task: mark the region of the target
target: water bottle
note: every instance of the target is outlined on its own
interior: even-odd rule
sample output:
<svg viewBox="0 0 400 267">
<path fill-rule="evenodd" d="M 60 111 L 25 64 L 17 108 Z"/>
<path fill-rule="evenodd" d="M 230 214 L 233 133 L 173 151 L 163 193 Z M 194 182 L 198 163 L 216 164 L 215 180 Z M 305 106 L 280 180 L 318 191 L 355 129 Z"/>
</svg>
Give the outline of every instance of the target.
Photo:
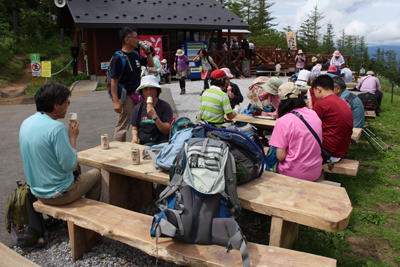
<svg viewBox="0 0 400 267">
<path fill-rule="evenodd" d="M 144 42 L 140 41 L 139 42 L 139 47 L 141 47 L 143 51 L 147 50 L 148 48 L 148 44 L 147 46 Z"/>
</svg>

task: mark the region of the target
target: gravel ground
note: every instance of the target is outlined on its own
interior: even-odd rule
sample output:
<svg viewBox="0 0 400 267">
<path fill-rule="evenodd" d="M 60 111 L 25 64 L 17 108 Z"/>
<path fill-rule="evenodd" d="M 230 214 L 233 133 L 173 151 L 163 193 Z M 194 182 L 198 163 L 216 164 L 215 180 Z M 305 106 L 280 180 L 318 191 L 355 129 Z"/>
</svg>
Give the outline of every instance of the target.
<svg viewBox="0 0 400 267">
<path fill-rule="evenodd" d="M 72 261 L 67 226 L 65 222 L 61 222 L 58 224 L 54 225 L 48 229 L 49 233 L 49 243 L 43 248 L 30 247 L 22 248 L 16 246 L 12 249 L 41 266 L 111 266 L 155 266 L 156 259 L 139 250 L 119 242 L 103 237 L 103 242 L 99 245 L 93 248 L 91 252 L 85 253 L 83 257 L 75 262 Z M 179 83 L 175 81 L 170 84 L 163 85 L 163 90 L 171 90 L 175 105 L 179 115 L 187 117 L 194 121 L 200 105 L 200 96 L 203 86 L 203 81 L 188 81 L 186 85 L 186 95 L 180 95 Z M 238 220 L 241 227 L 248 240 L 257 243 L 268 244 L 270 218 L 266 216 L 244 210 L 242 215 Z M 241 106 L 243 110 L 248 105 L 249 101 L 246 96 L 250 83 L 255 78 L 246 78 L 244 79 L 233 79 L 232 82 L 236 83 L 241 90 L 244 100 Z M 158 208 L 154 204 L 144 208 L 140 212 L 153 215 L 159 212 Z M 180 266 L 175 264 L 159 260 L 157 266 Z M 287 78 L 280 78 L 283 82 L 287 82 Z"/>
</svg>

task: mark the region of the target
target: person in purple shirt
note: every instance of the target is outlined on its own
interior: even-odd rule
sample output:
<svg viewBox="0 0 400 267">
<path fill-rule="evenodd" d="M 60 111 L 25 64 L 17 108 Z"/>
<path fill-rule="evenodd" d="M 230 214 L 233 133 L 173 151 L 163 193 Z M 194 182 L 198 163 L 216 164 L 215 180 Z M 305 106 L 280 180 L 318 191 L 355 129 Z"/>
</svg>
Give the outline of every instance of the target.
<svg viewBox="0 0 400 267">
<path fill-rule="evenodd" d="M 359 81 L 356 87 L 358 90 L 363 92 L 375 94 L 378 102 L 377 109 L 377 110 L 381 112 L 382 111 L 380 107 L 383 96 L 382 90 L 379 79 L 378 78 L 374 76 L 374 72 L 372 71 L 368 71 L 366 76 L 362 77 Z"/>
<path fill-rule="evenodd" d="M 185 54 L 184 56 L 184 51 L 180 49 L 178 49 L 176 53 L 176 55 L 174 65 L 174 70 L 178 72 L 177 73 L 176 76 L 179 80 L 181 91 L 180 95 L 185 94 L 185 81 L 188 75 L 190 75 L 189 62 L 189 60 Z"/>
</svg>

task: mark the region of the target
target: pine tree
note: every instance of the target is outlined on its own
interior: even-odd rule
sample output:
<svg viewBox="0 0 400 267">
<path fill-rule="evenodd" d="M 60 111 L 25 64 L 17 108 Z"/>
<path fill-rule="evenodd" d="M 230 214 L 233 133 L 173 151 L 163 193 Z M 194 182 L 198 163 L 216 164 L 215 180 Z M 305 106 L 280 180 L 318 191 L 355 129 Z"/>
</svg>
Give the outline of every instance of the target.
<svg viewBox="0 0 400 267">
<path fill-rule="evenodd" d="M 343 51 L 345 47 L 345 37 L 346 39 L 345 29 L 343 28 L 339 30 L 339 39 L 336 40 L 336 45 L 337 43 L 338 49 L 339 51 Z"/>
<path fill-rule="evenodd" d="M 300 29 L 301 30 L 298 30 L 296 35 L 298 36 L 298 46 L 305 50 L 304 52 L 307 53 L 310 51 L 310 46 L 312 35 L 312 22 L 308 19 L 301 24 Z"/>
<path fill-rule="evenodd" d="M 334 44 L 334 40 L 333 40 L 335 35 L 334 34 L 333 25 L 330 21 L 327 25 L 327 27 L 326 34 L 324 34 L 323 39 L 322 52 L 329 55 L 333 53 L 335 50 Z"/>
<path fill-rule="evenodd" d="M 319 31 L 322 26 L 318 23 L 324 18 L 323 13 L 322 13 L 318 11 L 318 6 L 316 5 L 311 13 L 312 14 L 308 14 L 308 19 L 310 20 L 311 24 L 311 38 L 309 44 L 309 49 L 310 49 L 312 53 L 316 53 L 317 50 L 319 45 Z"/>
<path fill-rule="evenodd" d="M 267 10 L 275 4 L 273 3 L 269 3 L 268 1 L 264 0 L 255 0 L 253 5 L 251 7 L 253 11 L 252 12 L 253 16 L 250 20 L 250 26 L 249 30 L 254 34 L 262 34 L 273 29 L 271 28 L 278 25 L 270 22 L 277 18 L 271 16 L 272 12 L 270 12 Z"/>
</svg>

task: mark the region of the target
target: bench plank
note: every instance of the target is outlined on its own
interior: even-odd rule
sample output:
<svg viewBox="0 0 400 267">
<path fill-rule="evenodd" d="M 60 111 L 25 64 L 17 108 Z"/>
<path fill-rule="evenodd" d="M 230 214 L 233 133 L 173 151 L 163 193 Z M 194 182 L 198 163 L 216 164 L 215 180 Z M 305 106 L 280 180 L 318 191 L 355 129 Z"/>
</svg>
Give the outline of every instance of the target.
<svg viewBox="0 0 400 267">
<path fill-rule="evenodd" d="M 353 128 L 353 130 L 352 134 L 351 139 L 353 142 L 357 142 L 361 136 L 362 132 L 362 128 Z"/>
<path fill-rule="evenodd" d="M 0 266 L 5 267 L 12 267 L 19 266 L 26 267 L 30 266 L 35 267 L 40 267 L 40 266 L 24 257 L 7 246 L 0 242 Z"/>
<path fill-rule="evenodd" d="M 150 229 L 152 220 L 152 216 L 138 213 L 97 201 L 83 198 L 69 205 L 59 206 L 52 206 L 46 205 L 38 201 L 33 204 L 36 211 L 47 214 L 56 218 L 66 220 L 81 228 L 90 229 L 104 236 L 118 241 L 139 249 L 148 254 L 155 257 L 157 256 L 156 243 L 150 236 Z M 239 251 L 233 250 L 228 254 L 224 247 L 215 245 L 203 245 L 189 244 L 176 241 L 170 238 L 160 238 L 158 242 L 158 258 L 178 264 L 193 266 L 242 266 L 241 256 Z M 252 266 L 336 266 L 336 260 L 310 254 L 285 249 L 276 247 L 271 247 L 247 242 L 248 249 Z"/>
<path fill-rule="evenodd" d="M 339 162 L 335 163 L 335 166 L 331 172 L 328 168 L 328 166 L 326 163 L 323 167 L 325 172 L 329 173 L 344 174 L 346 175 L 357 176 L 357 174 L 359 167 L 359 162 L 355 160 L 345 159 L 341 159 Z"/>
<path fill-rule="evenodd" d="M 376 112 L 372 110 L 366 110 L 365 113 L 365 118 L 371 119 L 375 119 L 376 117 Z"/>
</svg>

